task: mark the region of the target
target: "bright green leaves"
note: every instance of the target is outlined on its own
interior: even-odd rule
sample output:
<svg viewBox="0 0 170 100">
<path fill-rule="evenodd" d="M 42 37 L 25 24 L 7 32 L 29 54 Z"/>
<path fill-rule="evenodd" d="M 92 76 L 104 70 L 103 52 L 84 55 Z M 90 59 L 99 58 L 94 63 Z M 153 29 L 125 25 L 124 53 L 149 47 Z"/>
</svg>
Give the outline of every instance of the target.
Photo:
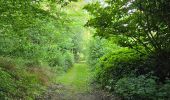
<svg viewBox="0 0 170 100">
<path fill-rule="evenodd" d="M 86 26 L 95 27 L 96 31 L 95 35 L 103 37 L 111 37 L 115 35 L 118 36 L 123 36 L 128 38 L 132 41 L 130 42 L 126 41 L 123 43 L 127 43 L 126 46 L 131 47 L 138 48 L 138 46 L 143 46 L 147 52 L 152 52 L 150 53 L 157 52 L 167 50 L 170 46 L 166 43 L 169 41 L 169 37 L 168 33 L 170 32 L 169 25 L 167 19 L 169 18 L 164 18 L 163 16 L 167 13 L 165 9 L 168 9 L 168 5 L 166 5 L 166 1 L 162 2 L 163 1 L 148 1 L 146 0 L 141 2 L 140 0 L 136 1 L 119 0 L 113 1 L 114 0 L 110 1 L 105 1 L 106 6 L 102 6 L 102 2 L 91 3 L 93 4 L 88 4 L 85 8 L 92 16 L 90 20 L 86 23 Z M 160 18 L 161 15 L 164 19 Z M 163 15 L 159 14 L 162 12 Z M 164 9 L 161 8 L 165 6 Z M 162 39 L 166 41 L 161 41 Z M 158 12 L 159 13 L 154 13 L 154 12 Z"/>
<path fill-rule="evenodd" d="M 80 48 L 81 34 L 83 33 L 83 29 L 84 19 L 82 22 L 79 17 L 85 16 L 82 14 L 84 13 L 75 12 L 70 10 L 69 6 L 64 8 L 63 9 L 59 3 L 58 5 L 56 1 L 46 0 L 36 1 L 28 0 L 30 1 L 25 1 L 21 0 L 23 1 L 2 1 L 0 2 L 1 4 L 0 9 L 2 12 L 0 16 L 1 22 L 0 27 L 1 25 L 1 35 L 0 42 L 1 40 L 0 50 L 0 54 L 5 56 L 8 55 L 8 56 L 21 57 L 28 59 L 36 59 L 42 60 L 51 61 L 50 59 L 56 58 L 55 54 L 56 51 L 57 52 L 61 54 L 56 54 L 60 56 L 64 55 L 68 52 L 73 53 L 74 50 L 78 52 L 80 52 L 81 46 Z M 70 59 L 72 60 L 71 56 Z"/>
<path fill-rule="evenodd" d="M 99 2 L 88 4 L 85 8 L 92 16 L 86 24 L 86 26 L 92 27 L 96 30 L 94 34 L 95 36 L 99 36 L 102 38 L 106 38 L 109 40 L 113 40 L 112 42 L 120 45 L 122 47 L 116 48 L 115 46 L 109 47 L 110 42 L 106 45 L 102 45 L 104 41 L 98 39 L 97 42 L 91 43 L 90 49 L 89 60 L 90 64 L 95 72 L 96 76 L 94 78 L 95 82 L 98 82 L 101 86 L 101 87 L 117 93 L 125 100 L 141 100 L 148 99 L 146 100 L 165 99 L 169 99 L 168 93 L 167 89 L 163 89 L 164 86 L 168 88 L 169 84 L 165 82 L 170 79 L 170 68 L 169 70 L 170 62 L 170 44 L 170 28 L 169 17 L 168 9 L 170 8 L 168 0 L 105 0 L 105 7 L 101 1 Z M 104 52 L 105 48 L 114 48 L 116 49 L 110 49 L 109 51 L 105 51 Z M 128 49 L 130 48 L 134 49 L 135 50 Z M 128 46 L 129 48 L 124 48 Z"/>
</svg>

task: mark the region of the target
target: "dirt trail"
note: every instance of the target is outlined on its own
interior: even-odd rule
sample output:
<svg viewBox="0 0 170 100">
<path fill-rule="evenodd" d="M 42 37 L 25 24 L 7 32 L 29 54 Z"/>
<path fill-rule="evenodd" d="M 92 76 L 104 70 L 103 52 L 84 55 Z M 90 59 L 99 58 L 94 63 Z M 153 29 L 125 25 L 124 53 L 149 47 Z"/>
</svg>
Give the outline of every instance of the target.
<svg viewBox="0 0 170 100">
<path fill-rule="evenodd" d="M 35 100 L 120 100 L 112 95 L 109 95 L 108 93 L 101 91 L 97 91 L 85 92 L 81 92 L 73 91 L 75 90 L 70 87 L 57 84 L 55 85 L 54 85 L 48 89 L 49 90 L 44 93 L 46 94 L 42 94 L 44 95 L 40 97 Z"/>
<path fill-rule="evenodd" d="M 57 84 L 50 86 L 46 92 L 41 96 L 36 99 L 37 100 L 119 100 L 119 99 L 112 95 L 103 91 L 96 90 L 92 89 L 89 89 L 89 85 L 87 84 L 89 80 L 89 77 L 86 77 L 90 75 L 90 74 L 87 69 L 88 69 L 86 65 L 82 64 L 77 64 L 64 75 L 58 78 L 61 79 L 57 81 L 59 81 L 59 84 Z M 88 90 L 85 90 L 86 89 Z"/>
</svg>

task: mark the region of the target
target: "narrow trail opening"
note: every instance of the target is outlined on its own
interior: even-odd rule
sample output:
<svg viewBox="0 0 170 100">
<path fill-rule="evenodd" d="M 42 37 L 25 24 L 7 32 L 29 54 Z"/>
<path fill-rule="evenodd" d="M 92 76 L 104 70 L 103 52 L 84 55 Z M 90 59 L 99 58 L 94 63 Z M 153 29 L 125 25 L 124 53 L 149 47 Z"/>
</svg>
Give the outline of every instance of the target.
<svg viewBox="0 0 170 100">
<path fill-rule="evenodd" d="M 37 100 L 119 100 L 114 97 L 114 96 L 107 93 L 103 91 L 97 90 L 91 87 L 89 83 L 90 83 L 90 77 L 92 73 L 90 71 L 88 66 L 84 63 L 76 63 L 72 68 L 68 70 L 68 72 L 62 75 L 57 77 L 56 82 L 57 80 L 57 84 L 50 86 L 49 89 Z"/>
<path fill-rule="evenodd" d="M 75 91 L 86 91 L 90 90 L 89 83 L 90 79 L 89 75 L 90 77 L 90 72 L 87 65 L 83 63 L 77 63 L 69 70 L 68 71 L 68 72 L 63 75 L 62 75 L 57 78 L 57 82 L 60 84 L 64 84 L 63 85 L 72 87 Z"/>
</svg>

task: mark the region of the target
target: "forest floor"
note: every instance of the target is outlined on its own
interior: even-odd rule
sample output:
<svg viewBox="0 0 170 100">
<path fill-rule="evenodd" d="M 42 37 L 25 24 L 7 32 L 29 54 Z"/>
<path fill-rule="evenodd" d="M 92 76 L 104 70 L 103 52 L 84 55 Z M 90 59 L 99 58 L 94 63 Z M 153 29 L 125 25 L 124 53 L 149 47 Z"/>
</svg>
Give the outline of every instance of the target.
<svg viewBox="0 0 170 100">
<path fill-rule="evenodd" d="M 86 64 L 82 63 L 77 63 L 66 73 L 58 77 L 57 78 L 57 84 L 55 84 L 49 87 L 49 89 L 37 100 L 120 100 L 114 96 L 109 94 L 109 93 L 96 89 L 92 88 L 93 87 L 89 84 L 90 80 L 90 77 L 92 73 L 89 70 L 88 66 Z"/>
</svg>

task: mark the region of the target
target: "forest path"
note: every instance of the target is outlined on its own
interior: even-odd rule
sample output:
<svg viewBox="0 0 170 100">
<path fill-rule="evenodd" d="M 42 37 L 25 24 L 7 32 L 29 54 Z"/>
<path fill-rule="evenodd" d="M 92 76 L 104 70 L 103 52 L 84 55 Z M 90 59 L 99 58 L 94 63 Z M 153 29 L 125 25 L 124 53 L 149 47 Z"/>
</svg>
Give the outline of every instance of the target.
<svg viewBox="0 0 170 100">
<path fill-rule="evenodd" d="M 53 85 L 50 87 L 49 88 L 42 97 L 37 100 L 119 100 L 116 98 L 113 97 L 115 96 L 112 96 L 105 92 L 93 89 L 89 84 L 90 80 L 91 73 L 87 65 L 83 63 L 77 63 L 66 73 L 62 75 L 57 78 L 57 82 L 58 84 Z"/>
</svg>

